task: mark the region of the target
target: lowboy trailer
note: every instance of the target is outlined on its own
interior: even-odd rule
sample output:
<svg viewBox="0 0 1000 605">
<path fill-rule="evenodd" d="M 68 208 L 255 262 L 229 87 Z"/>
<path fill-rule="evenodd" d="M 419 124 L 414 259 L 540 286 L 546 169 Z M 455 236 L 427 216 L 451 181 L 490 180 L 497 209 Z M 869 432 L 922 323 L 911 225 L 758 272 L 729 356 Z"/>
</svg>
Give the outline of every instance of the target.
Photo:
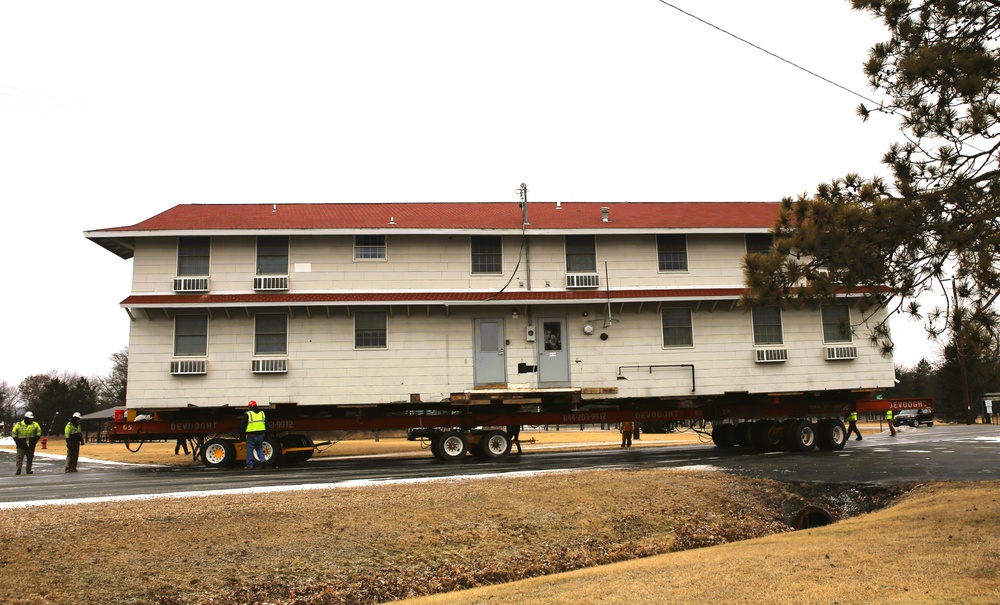
<svg viewBox="0 0 1000 605">
<path fill-rule="evenodd" d="M 928 398 L 881 399 L 869 391 L 825 391 L 779 394 L 736 394 L 699 398 L 662 398 L 581 399 L 579 390 L 552 391 L 495 390 L 452 394 L 444 403 L 415 402 L 357 406 L 276 404 L 265 408 L 269 428 L 264 443 L 265 461 L 271 464 L 304 462 L 313 456 L 317 446 L 309 435 L 320 432 L 348 431 L 406 430 L 410 439 L 426 440 L 434 457 L 451 462 L 471 454 L 488 460 L 508 456 L 512 442 L 506 428 L 513 425 L 560 425 L 668 422 L 711 425 L 711 437 L 716 447 L 766 451 L 784 449 L 801 452 L 842 450 L 848 440 L 843 418 L 848 412 L 874 413 L 934 407 Z M 224 407 L 220 408 L 173 408 L 149 411 L 153 418 L 139 421 L 132 409 L 126 419 L 111 423 L 108 440 L 132 446 L 147 441 L 186 439 L 194 445 L 193 455 L 209 467 L 220 468 L 238 464 L 245 456 L 245 444 L 239 436 L 239 423 L 245 408 Z"/>
</svg>

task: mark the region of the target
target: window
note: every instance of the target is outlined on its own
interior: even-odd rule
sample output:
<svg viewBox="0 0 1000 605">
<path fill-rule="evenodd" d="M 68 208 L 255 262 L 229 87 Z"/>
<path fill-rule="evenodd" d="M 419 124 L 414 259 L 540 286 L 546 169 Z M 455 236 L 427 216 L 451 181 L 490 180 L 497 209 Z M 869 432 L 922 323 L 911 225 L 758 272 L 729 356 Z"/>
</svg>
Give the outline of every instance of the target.
<svg viewBox="0 0 1000 605">
<path fill-rule="evenodd" d="M 657 235 L 657 245 L 658 263 L 659 271 L 688 271 L 688 265 L 686 243 L 686 235 Z"/>
<path fill-rule="evenodd" d="M 180 357 L 187 356 L 207 356 L 207 346 L 208 316 L 203 314 L 197 315 L 177 315 L 174 320 L 174 356 Z"/>
<path fill-rule="evenodd" d="M 256 314 L 255 319 L 254 348 L 254 355 L 285 355 L 287 351 L 287 314 Z"/>
<path fill-rule="evenodd" d="M 596 247 L 594 235 L 576 235 L 574 236 L 565 236 L 566 260 L 566 268 L 567 272 L 592 273 L 596 272 Z"/>
<path fill-rule="evenodd" d="M 178 241 L 178 255 L 177 276 L 209 276 L 211 238 L 207 237 L 181 237 Z"/>
<path fill-rule="evenodd" d="M 387 348 L 387 314 L 383 311 L 357 311 L 355 315 L 355 348 Z"/>
<path fill-rule="evenodd" d="M 355 260 L 373 260 L 386 259 L 386 237 L 383 235 L 359 235 L 355 237 L 354 256 Z"/>
<path fill-rule="evenodd" d="M 693 335 L 691 310 L 686 308 L 672 308 L 670 309 L 663 309 L 661 313 L 663 336 L 663 347 L 688 347 L 693 346 Z"/>
<path fill-rule="evenodd" d="M 257 240 L 257 262 L 256 275 L 288 275 L 288 260 L 289 240 L 288 236 L 259 236 Z"/>
<path fill-rule="evenodd" d="M 754 345 L 777 345 L 783 343 L 781 316 L 780 308 L 776 306 L 770 306 L 766 307 L 757 307 L 752 309 L 752 318 Z"/>
<path fill-rule="evenodd" d="M 502 238 L 499 236 L 471 236 L 471 272 L 474 274 L 502 274 Z"/>
<path fill-rule="evenodd" d="M 747 253 L 769 254 L 773 246 L 773 235 L 769 233 L 767 234 L 745 234 L 745 245 Z"/>
<path fill-rule="evenodd" d="M 825 343 L 851 342 L 852 340 L 850 317 L 849 310 L 846 304 L 835 304 L 833 305 L 825 305 L 821 308 L 823 328 L 823 339 Z"/>
</svg>

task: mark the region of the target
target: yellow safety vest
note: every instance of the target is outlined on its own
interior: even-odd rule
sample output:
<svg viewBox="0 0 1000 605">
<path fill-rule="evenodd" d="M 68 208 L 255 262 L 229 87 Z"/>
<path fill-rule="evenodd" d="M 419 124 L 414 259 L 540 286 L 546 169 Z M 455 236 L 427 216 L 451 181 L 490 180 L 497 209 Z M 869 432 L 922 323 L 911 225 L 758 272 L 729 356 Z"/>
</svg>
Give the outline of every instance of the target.
<svg viewBox="0 0 1000 605">
<path fill-rule="evenodd" d="M 848 420 L 851 422 L 856 422 L 858 418 L 858 416 L 857 412 L 850 412 L 848 416 Z"/>
<path fill-rule="evenodd" d="M 886 419 L 888 420 L 892 420 L 894 416 L 892 410 L 887 410 L 886 413 Z"/>
<path fill-rule="evenodd" d="M 23 421 L 20 421 L 14 425 L 11 435 L 16 438 L 24 438 L 37 437 L 41 435 L 41 427 L 36 421 L 28 424 Z"/>
<path fill-rule="evenodd" d="M 248 411 L 247 413 L 248 421 L 246 431 L 248 433 L 256 433 L 265 431 L 265 414 L 261 411 Z"/>
<path fill-rule="evenodd" d="M 65 428 L 65 436 L 68 440 L 72 434 L 82 433 L 82 425 L 78 424 L 74 425 L 72 422 L 68 422 Z"/>
</svg>

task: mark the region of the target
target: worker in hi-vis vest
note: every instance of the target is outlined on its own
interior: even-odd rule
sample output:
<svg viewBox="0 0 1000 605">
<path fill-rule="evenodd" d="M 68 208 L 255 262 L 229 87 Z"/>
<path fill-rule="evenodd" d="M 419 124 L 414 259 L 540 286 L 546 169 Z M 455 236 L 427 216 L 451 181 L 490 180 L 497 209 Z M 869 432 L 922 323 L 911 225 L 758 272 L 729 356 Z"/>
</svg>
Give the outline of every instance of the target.
<svg viewBox="0 0 1000 605">
<path fill-rule="evenodd" d="M 246 470 L 253 470 L 255 459 L 254 455 L 256 452 L 261 468 L 266 468 L 266 463 L 263 444 L 266 428 L 266 417 L 264 412 L 257 409 L 257 402 L 252 400 L 248 404 L 248 409 L 241 424 L 241 432 L 245 435 L 246 449 Z"/>
<path fill-rule="evenodd" d="M 851 411 L 853 412 L 848 412 L 845 416 L 845 418 L 848 422 L 848 426 L 847 437 L 849 438 L 852 433 L 856 434 L 856 440 L 862 440 L 862 436 L 857 426 L 858 415 L 856 411 Z"/>
<path fill-rule="evenodd" d="M 896 436 L 896 432 L 893 421 L 894 415 L 893 411 L 891 409 L 886 411 L 886 418 L 888 426 L 890 432 L 890 436 Z"/>
</svg>

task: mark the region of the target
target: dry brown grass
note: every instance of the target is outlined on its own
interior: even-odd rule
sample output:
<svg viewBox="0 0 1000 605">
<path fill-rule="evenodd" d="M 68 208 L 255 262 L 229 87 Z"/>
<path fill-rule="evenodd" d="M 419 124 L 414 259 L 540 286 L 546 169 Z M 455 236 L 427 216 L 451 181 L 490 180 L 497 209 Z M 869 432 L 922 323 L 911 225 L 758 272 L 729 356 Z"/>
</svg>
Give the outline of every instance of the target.
<svg viewBox="0 0 1000 605">
<path fill-rule="evenodd" d="M 849 605 L 888 604 L 925 605 L 951 603 L 994 605 L 1000 601 L 1000 485 L 996 482 L 928 485 L 909 494 L 897 506 L 821 528 L 766 537 L 694 551 L 681 552 L 461 593 L 408 600 L 398 605 L 496 605 L 514 603 L 521 605 L 605 604 L 658 605 L 665 603 L 712 603 L 788 605 L 807 603 Z"/>
<path fill-rule="evenodd" d="M 8 605 L 49 604 L 89 604 L 272 603 L 286 605 L 325 605 L 335 603 L 367 603 L 504 582 L 784 531 L 782 503 L 798 498 L 778 482 L 732 478 L 723 474 L 668 471 L 592 471 L 513 479 L 458 480 L 420 485 L 390 485 L 249 496 L 224 496 L 30 508 L 6 510 L 0 518 L 0 540 L 8 547 L 0 551 L 0 601 Z"/>
</svg>

